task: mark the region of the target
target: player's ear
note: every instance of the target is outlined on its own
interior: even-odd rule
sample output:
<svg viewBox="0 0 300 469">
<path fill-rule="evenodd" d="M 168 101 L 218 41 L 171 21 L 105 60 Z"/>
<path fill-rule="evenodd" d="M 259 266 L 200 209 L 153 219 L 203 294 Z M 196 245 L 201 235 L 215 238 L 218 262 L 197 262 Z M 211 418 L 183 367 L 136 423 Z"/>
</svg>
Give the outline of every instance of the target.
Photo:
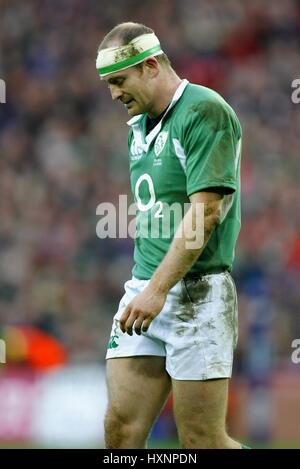
<svg viewBox="0 0 300 469">
<path fill-rule="evenodd" d="M 145 69 L 149 75 L 149 76 L 153 78 L 157 76 L 159 72 L 159 64 L 156 58 L 154 57 L 150 57 L 144 60 L 144 65 Z"/>
</svg>

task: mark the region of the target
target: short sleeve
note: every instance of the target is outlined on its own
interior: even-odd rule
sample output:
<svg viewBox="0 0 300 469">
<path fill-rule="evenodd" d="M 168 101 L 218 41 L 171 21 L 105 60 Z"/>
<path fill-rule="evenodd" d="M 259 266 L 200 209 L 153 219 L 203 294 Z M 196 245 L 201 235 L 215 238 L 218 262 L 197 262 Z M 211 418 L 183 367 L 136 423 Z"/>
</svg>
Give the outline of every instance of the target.
<svg viewBox="0 0 300 469">
<path fill-rule="evenodd" d="M 188 111 L 185 122 L 182 143 L 186 157 L 187 195 L 213 187 L 224 190 L 227 194 L 235 192 L 237 185 L 237 147 L 240 136 L 238 121 L 230 107 L 227 107 L 221 103 L 210 101 L 206 101 L 194 105 Z"/>
</svg>

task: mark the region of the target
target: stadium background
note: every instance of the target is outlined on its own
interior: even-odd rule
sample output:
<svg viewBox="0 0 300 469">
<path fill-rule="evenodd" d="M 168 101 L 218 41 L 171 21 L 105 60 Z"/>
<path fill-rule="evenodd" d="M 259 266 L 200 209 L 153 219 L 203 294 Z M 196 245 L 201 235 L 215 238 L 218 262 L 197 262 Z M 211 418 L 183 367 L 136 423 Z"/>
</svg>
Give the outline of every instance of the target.
<svg viewBox="0 0 300 469">
<path fill-rule="evenodd" d="M 129 192 L 126 146 L 126 109 L 112 104 L 108 90 L 100 83 L 95 70 L 96 51 L 101 38 L 116 23 L 128 20 L 143 22 L 155 29 L 176 70 L 191 81 L 214 88 L 224 96 L 238 113 L 244 130 L 242 169 L 242 228 L 237 248 L 234 272 L 239 294 L 240 334 L 230 398 L 228 425 L 234 434 L 261 447 L 300 447 L 300 365 L 292 362 L 292 341 L 300 337 L 300 208 L 299 163 L 300 106 L 291 101 L 291 82 L 300 76 L 300 3 L 295 0 L 236 1 L 196 0 L 128 0 L 111 2 L 107 0 L 0 0 L 0 78 L 6 82 L 6 104 L 0 104 L 0 309 L 1 337 L 6 342 L 7 364 L 0 364 L 0 437 L 2 446 L 35 446 L 46 445 L 101 446 L 100 422 L 106 399 L 103 372 L 105 350 L 112 318 L 132 266 L 132 241 L 128 239 L 98 239 L 96 235 L 96 206 L 102 202 L 118 203 L 118 196 Z M 170 403 L 154 428 L 152 443 L 155 447 L 177 444 Z"/>
</svg>

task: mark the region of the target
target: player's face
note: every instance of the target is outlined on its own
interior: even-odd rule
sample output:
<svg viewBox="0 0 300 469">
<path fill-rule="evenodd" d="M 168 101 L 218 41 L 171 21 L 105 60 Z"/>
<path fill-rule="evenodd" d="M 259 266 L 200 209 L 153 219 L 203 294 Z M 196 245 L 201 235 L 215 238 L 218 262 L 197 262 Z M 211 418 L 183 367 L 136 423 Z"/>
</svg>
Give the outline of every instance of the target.
<svg viewBox="0 0 300 469">
<path fill-rule="evenodd" d="M 112 74 L 111 74 L 104 79 L 109 87 L 111 94 L 113 100 L 119 100 L 124 104 L 130 117 L 147 112 L 151 111 L 152 101 L 152 96 L 151 81 L 143 69 L 135 67 L 131 67 L 125 70 Z"/>
</svg>

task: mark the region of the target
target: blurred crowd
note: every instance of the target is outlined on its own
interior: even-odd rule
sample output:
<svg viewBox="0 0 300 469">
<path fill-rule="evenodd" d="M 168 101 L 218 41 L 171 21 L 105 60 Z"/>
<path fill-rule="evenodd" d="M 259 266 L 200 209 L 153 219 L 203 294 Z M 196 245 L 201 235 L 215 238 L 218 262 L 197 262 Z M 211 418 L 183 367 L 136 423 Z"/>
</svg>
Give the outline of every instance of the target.
<svg viewBox="0 0 300 469">
<path fill-rule="evenodd" d="M 291 83 L 300 74 L 300 3 L 295 0 L 241 0 L 150 0 L 43 0 L 0 0 L 0 78 L 6 82 L 6 104 L 0 104 L 0 323 L 2 327 L 25 324 L 37 327 L 55 337 L 63 344 L 71 362 L 103 361 L 112 319 L 123 291 L 123 283 L 130 277 L 132 266 L 132 239 L 99 239 L 96 235 L 96 208 L 100 202 L 118 203 L 119 194 L 129 194 L 126 112 L 119 103 L 112 105 L 109 92 L 96 74 L 95 63 L 98 46 L 104 34 L 119 22 L 130 20 L 142 22 L 154 29 L 178 74 L 193 82 L 212 87 L 224 96 L 237 112 L 242 124 L 244 135 L 242 165 L 242 228 L 236 252 L 234 275 L 238 287 L 240 319 L 240 336 L 235 365 L 238 372 L 260 377 L 277 367 L 291 367 L 291 340 L 300 337 L 300 211 L 299 160 L 300 104 L 293 104 Z"/>
</svg>

